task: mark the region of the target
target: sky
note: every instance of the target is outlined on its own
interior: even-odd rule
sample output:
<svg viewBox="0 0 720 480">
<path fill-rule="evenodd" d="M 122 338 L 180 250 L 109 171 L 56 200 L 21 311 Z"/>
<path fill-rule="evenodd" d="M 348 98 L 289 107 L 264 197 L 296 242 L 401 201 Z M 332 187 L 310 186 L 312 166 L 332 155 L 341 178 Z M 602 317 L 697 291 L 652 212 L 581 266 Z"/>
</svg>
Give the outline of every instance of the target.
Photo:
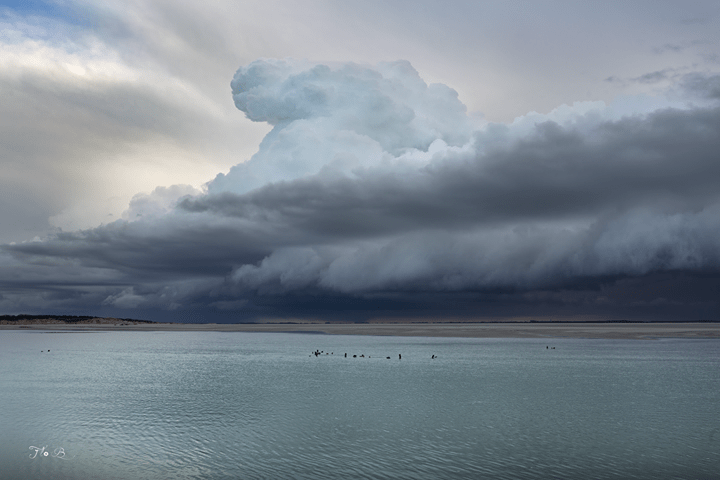
<svg viewBox="0 0 720 480">
<path fill-rule="evenodd" d="M 243 1 L 2 1 L 0 15 L 0 313 L 99 315 L 177 322 L 527 320 L 720 320 L 720 4 L 713 1 L 425 1 Z"/>
</svg>

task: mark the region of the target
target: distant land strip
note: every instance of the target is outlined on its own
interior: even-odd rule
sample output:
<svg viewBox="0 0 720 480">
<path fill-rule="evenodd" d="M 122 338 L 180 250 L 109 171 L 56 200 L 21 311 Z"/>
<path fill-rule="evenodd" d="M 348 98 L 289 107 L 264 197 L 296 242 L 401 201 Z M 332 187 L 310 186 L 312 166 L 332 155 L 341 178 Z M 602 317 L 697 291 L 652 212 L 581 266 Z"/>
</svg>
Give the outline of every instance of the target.
<svg viewBox="0 0 720 480">
<path fill-rule="evenodd" d="M 127 318 L 67 315 L 48 315 L 19 314 L 15 315 L 0 315 L 0 325 L 47 324 L 120 324 L 187 325 L 263 325 L 267 324 L 278 325 L 304 325 L 308 324 L 317 325 L 388 325 L 392 324 L 402 325 L 425 324 L 437 325 L 454 324 L 530 324 L 614 324 L 618 323 L 629 324 L 679 324 L 702 323 L 720 323 L 720 320 L 704 319 L 689 321 L 670 321 L 666 320 L 650 321 L 620 319 L 602 320 L 547 320 L 525 319 L 501 320 L 468 320 L 464 321 L 452 320 L 372 320 L 365 322 L 331 321 L 280 321 L 276 319 L 269 321 L 233 323 L 195 323 L 191 324 L 171 322 L 157 322 L 146 320 Z"/>
<path fill-rule="evenodd" d="M 107 317 L 83 316 L 61 315 L 36 315 L 20 314 L 18 315 L 0 315 L 0 325 L 66 325 L 70 324 L 75 325 L 128 325 L 151 324 L 157 323 L 151 321 L 134 319 Z"/>
<path fill-rule="evenodd" d="M 445 337 L 476 338 L 546 338 L 629 339 L 688 338 L 703 339 L 720 339 L 720 322 L 714 321 L 680 322 L 641 322 L 619 321 L 594 322 L 548 321 L 484 322 L 385 322 L 363 323 L 317 322 L 313 323 L 291 322 L 221 324 L 214 323 L 194 324 L 152 322 L 145 320 L 83 316 L 49 315 L 1 315 L 0 320 L 0 330 L 29 329 L 33 330 L 84 331 L 119 331 L 214 332 L 296 333 L 338 335 Z"/>
</svg>

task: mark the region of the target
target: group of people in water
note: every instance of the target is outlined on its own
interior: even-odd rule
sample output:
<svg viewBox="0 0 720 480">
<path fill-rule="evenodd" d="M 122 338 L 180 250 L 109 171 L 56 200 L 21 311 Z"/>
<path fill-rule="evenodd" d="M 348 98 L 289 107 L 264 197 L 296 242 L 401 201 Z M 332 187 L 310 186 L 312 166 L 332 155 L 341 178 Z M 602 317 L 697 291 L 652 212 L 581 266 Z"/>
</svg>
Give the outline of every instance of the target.
<svg viewBox="0 0 720 480">
<path fill-rule="evenodd" d="M 327 352 L 321 351 L 316 349 L 314 352 L 312 352 L 310 356 L 314 355 L 317 357 L 323 354 L 328 355 L 334 355 L 334 352 Z M 365 358 L 364 354 L 360 354 L 362 355 L 354 355 L 351 357 L 356 358 Z M 439 358 L 433 354 L 430 359 L 434 359 Z M 546 346 L 546 349 L 555 349 L 555 347 L 552 347 Z M 398 356 L 400 360 L 402 359 L 402 355 L 400 353 Z M 344 352 L 344 357 L 347 358 L 348 354 Z M 386 359 L 390 359 L 392 357 L 388 356 L 387 355 Z M 368 356 L 369 359 L 372 356 Z"/>
<path fill-rule="evenodd" d="M 323 354 L 328 355 L 334 355 L 334 352 L 327 352 L 321 351 L 316 349 L 314 352 L 312 352 L 310 356 L 314 355 L 317 357 Z M 439 358 L 433 354 L 430 359 L 434 359 Z M 555 347 L 552 347 L 546 346 L 546 349 L 555 349 Z M 365 358 L 364 354 L 360 354 L 359 358 Z M 402 355 L 400 353 L 398 356 L 400 360 L 402 359 Z M 358 354 L 351 357 L 356 358 L 358 358 Z M 347 358 L 347 353 L 344 353 L 344 357 Z M 392 357 L 388 356 L 387 355 L 386 359 L 390 359 Z M 368 356 L 369 359 L 372 356 Z"/>
<path fill-rule="evenodd" d="M 327 352 L 321 351 L 316 349 L 314 352 L 312 352 L 310 356 L 314 355 L 317 357 L 323 355 L 321 354 L 330 355 L 334 355 L 334 352 Z M 365 358 L 364 354 L 360 354 L 362 355 L 354 355 L 351 357 L 356 358 Z M 438 358 L 436 355 L 432 355 L 431 359 L 435 359 Z M 399 360 L 401 360 L 403 355 L 399 354 L 398 356 Z M 344 352 L 344 358 L 347 358 L 348 354 Z M 391 357 L 387 355 L 386 359 L 391 359 Z M 371 359 L 371 356 L 366 357 Z"/>
</svg>

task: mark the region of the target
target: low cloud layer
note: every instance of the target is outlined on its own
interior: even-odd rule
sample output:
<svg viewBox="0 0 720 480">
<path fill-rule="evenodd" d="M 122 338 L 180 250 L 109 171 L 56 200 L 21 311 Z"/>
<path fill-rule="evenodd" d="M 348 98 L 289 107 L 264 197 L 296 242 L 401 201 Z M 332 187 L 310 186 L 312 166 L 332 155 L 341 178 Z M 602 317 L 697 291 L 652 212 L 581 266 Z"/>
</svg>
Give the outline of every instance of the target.
<svg viewBox="0 0 720 480">
<path fill-rule="evenodd" d="M 231 83 L 234 104 L 251 120 L 273 126 L 254 156 L 208 183 L 204 192 L 185 186 L 173 186 L 135 197 L 123 219 L 94 229 L 57 234 L 41 241 L 3 246 L 0 306 L 7 310 L 81 310 L 100 305 L 100 310 L 121 316 L 147 316 L 188 321 L 211 318 L 245 321 L 261 318 L 311 318 L 367 320 L 374 318 L 624 318 L 693 320 L 717 317 L 720 311 L 716 296 L 720 274 L 720 106 L 717 102 L 718 77 L 697 73 L 682 75 L 666 97 L 620 98 L 615 104 L 583 103 L 561 107 L 546 115 L 530 114 L 509 124 L 488 123 L 474 129 L 455 91 L 445 85 L 427 84 L 407 61 L 371 65 L 323 64 L 286 60 L 258 60 L 238 70 Z"/>
</svg>

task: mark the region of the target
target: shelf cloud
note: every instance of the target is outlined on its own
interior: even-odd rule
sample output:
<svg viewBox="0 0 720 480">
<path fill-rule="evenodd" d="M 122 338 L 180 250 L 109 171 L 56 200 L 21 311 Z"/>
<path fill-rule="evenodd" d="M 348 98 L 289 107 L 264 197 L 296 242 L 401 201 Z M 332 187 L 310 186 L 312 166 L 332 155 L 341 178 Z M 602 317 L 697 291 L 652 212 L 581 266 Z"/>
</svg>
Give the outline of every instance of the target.
<svg viewBox="0 0 720 480">
<path fill-rule="evenodd" d="M 307 317 L 332 320 L 412 317 L 455 318 L 574 317 L 667 319 L 684 313 L 690 319 L 716 317 L 720 311 L 714 295 L 720 276 L 720 128 L 719 77 L 701 73 L 685 73 L 665 98 L 623 98 L 615 104 L 588 102 L 562 106 L 545 115 L 531 113 L 510 123 L 472 123 L 456 91 L 446 85 L 426 83 L 408 61 L 367 64 L 260 59 L 238 69 L 231 83 L 233 103 L 248 119 L 272 126 L 253 157 L 214 177 L 202 191 L 181 184 L 136 197 L 122 219 L 88 230 L 57 233 L 41 240 L 2 246 L 1 304 L 6 310 L 80 308 L 97 305 L 121 316 L 144 315 L 183 319 L 201 312 L 212 318 L 243 320 Z"/>
</svg>

